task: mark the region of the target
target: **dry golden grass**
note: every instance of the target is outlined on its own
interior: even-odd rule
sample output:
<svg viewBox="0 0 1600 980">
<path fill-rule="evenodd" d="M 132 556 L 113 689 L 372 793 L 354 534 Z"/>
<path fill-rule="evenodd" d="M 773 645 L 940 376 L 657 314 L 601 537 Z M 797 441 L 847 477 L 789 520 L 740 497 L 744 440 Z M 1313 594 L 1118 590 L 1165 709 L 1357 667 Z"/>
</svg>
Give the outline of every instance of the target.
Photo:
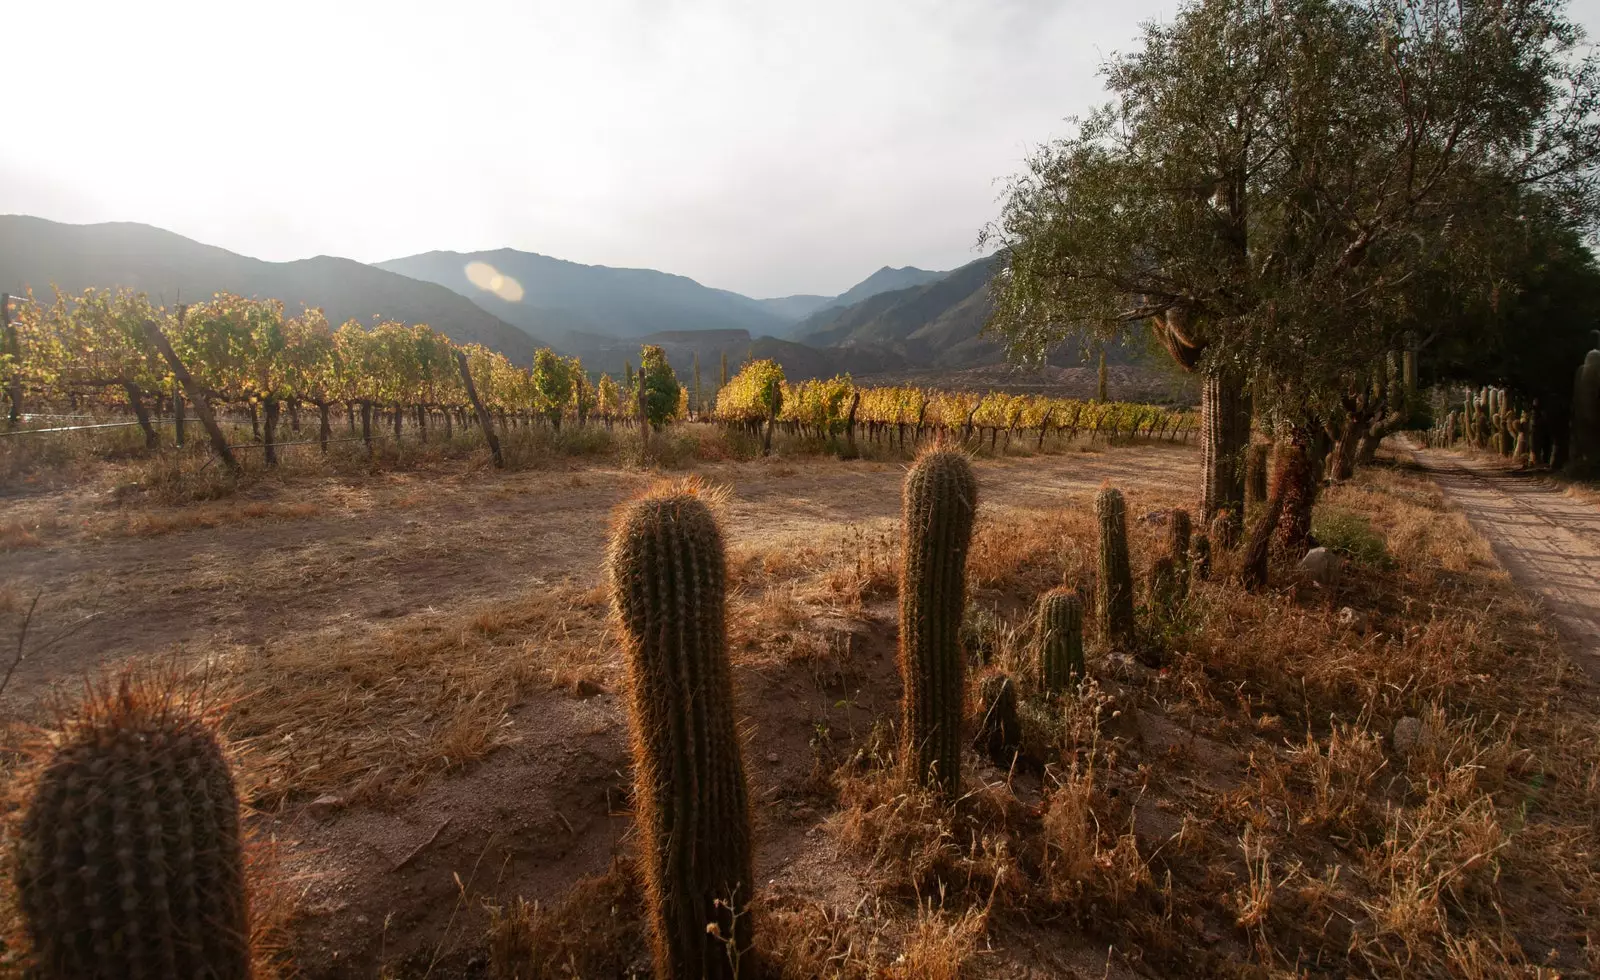
<svg viewBox="0 0 1600 980">
<path fill-rule="evenodd" d="M 1147 972 L 1188 976 L 1580 976 L 1600 965 L 1591 917 L 1600 901 L 1600 697 L 1565 656 L 1534 604 L 1513 588 L 1484 543 L 1425 478 L 1377 467 L 1328 492 L 1321 504 L 1373 529 L 1389 560 L 1353 569 L 1331 593 L 1275 568 L 1276 588 L 1250 595 L 1231 583 L 1238 555 L 1219 553 L 1215 571 L 1153 635 L 1166 654 L 1160 671 L 1091 647 L 1091 680 L 1071 696 L 1048 700 L 1037 691 L 1028 618 L 1035 598 L 1051 586 L 1090 582 L 1095 534 L 1086 496 L 1039 508 L 985 499 L 968 567 L 975 642 L 1019 683 L 1027 763 L 1006 774 L 968 760 L 965 796 L 947 803 L 910 788 L 897 773 L 891 717 L 831 757 L 850 760 L 823 781 L 824 831 L 840 856 L 835 873 L 850 897 L 757 896 L 757 945 L 781 977 L 1003 976 L 1004 937 L 1019 930 L 1044 945 L 1071 937 L 1140 957 Z M 602 588 L 564 586 L 516 600 L 414 615 L 390 625 L 219 655 L 209 669 L 233 707 L 229 731 L 247 740 L 263 778 L 251 793 L 263 805 L 330 792 L 380 804 L 406 795 L 437 773 L 479 760 L 507 737 L 509 712 L 536 685 L 580 692 L 617 682 Z M 824 685 L 857 669 L 848 642 L 853 622 L 892 619 L 898 544 L 892 528 L 871 523 L 750 549 L 731 541 L 729 622 L 734 659 L 752 667 L 803 662 Z M 487 940 L 498 976 L 607 975 L 609 947 L 640 942 L 637 907 L 613 896 L 617 882 L 579 887 L 565 905 L 502 907 Z M 1164 543 L 1164 527 L 1140 517 L 1180 502 L 1172 494 L 1128 494 L 1135 569 L 1146 567 Z"/>
<path fill-rule="evenodd" d="M 941 943 L 979 949 L 995 923 L 1071 918 L 1092 936 L 1189 976 L 1402 975 L 1492 977 L 1573 975 L 1592 968 L 1587 914 L 1600 900 L 1600 742 L 1593 721 L 1600 699 L 1569 663 L 1535 608 L 1494 565 L 1489 550 L 1428 481 L 1399 470 L 1376 469 L 1328 493 L 1323 505 L 1355 514 L 1381 536 L 1392 562 L 1357 570 L 1332 597 L 1279 570 L 1282 588 L 1251 596 L 1229 582 L 1237 556 L 1226 555 L 1164 633 L 1169 668 L 1157 673 L 1103 658 L 1092 662 L 1092 683 L 1062 703 L 1046 702 L 1034 688 L 1025 614 L 1029 599 L 1044 587 L 1088 575 L 1088 516 L 1080 506 L 983 524 L 968 569 L 974 592 L 1001 612 L 986 628 L 993 659 L 1021 683 L 1028 756 L 1045 767 L 1041 783 L 979 768 L 969 755 L 968 794 L 948 805 L 918 792 L 896 774 L 892 734 L 882 726 L 835 777 L 840 810 L 827 822 L 845 854 L 867 868 L 874 912 L 842 920 L 791 908 L 772 951 L 814 963 L 817 950 L 901 948 L 900 954 L 824 975 L 897 975 L 910 962 L 926 976 L 969 960 Z M 1146 719 L 1166 719 L 1194 743 L 1151 744 Z M 1148 563 L 1161 534 L 1134 524 L 1135 564 Z M 902 926 L 932 896 L 940 909 L 926 933 Z M 1337 625 L 1345 604 L 1363 612 L 1359 628 Z M 1417 732 L 1412 742 L 1396 746 L 1395 725 Z M 924 947 L 943 951 L 932 961 L 917 958 Z"/>
<path fill-rule="evenodd" d="M 113 534 L 129 537 L 144 537 L 265 520 L 297 520 L 318 516 L 322 511 L 321 505 L 310 502 L 274 502 L 229 500 L 220 502 L 199 504 L 167 511 L 129 514 L 124 523 L 115 527 Z"/>
<path fill-rule="evenodd" d="M 511 708 L 536 685 L 577 689 L 585 683 L 602 684 L 601 664 L 607 643 L 604 595 L 599 589 L 563 585 L 509 602 L 491 602 L 448 612 L 426 612 L 328 644 L 311 637 L 226 656 L 208 666 L 235 702 L 228 724 L 234 736 L 250 741 L 263 777 L 257 789 L 259 805 L 335 792 L 351 803 L 378 801 L 415 791 L 432 774 L 469 765 L 505 742 Z"/>
</svg>

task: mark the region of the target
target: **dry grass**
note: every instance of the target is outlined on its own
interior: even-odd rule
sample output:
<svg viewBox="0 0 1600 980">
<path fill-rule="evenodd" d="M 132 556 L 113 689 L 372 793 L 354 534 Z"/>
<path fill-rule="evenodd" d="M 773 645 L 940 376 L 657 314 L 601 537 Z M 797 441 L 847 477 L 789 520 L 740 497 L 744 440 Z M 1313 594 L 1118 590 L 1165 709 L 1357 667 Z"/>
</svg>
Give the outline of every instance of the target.
<svg viewBox="0 0 1600 980">
<path fill-rule="evenodd" d="M 823 831 L 838 860 L 808 892 L 757 895 L 757 944 L 781 977 L 1002 976 L 1026 943 L 1111 946 L 1149 973 L 1192 976 L 1581 976 L 1600 965 L 1589 917 L 1600 905 L 1600 696 L 1570 664 L 1533 603 L 1513 588 L 1484 543 L 1427 480 L 1401 470 L 1376 468 L 1327 493 L 1323 504 L 1382 537 L 1383 562 L 1355 567 L 1333 591 L 1308 585 L 1275 568 L 1277 588 L 1251 595 L 1231 583 L 1238 555 L 1227 553 L 1157 634 L 1166 666 L 1155 671 L 1091 645 L 1090 681 L 1063 699 L 1037 691 L 1028 618 L 1036 596 L 1054 585 L 1090 583 L 1094 535 L 1086 496 L 1036 508 L 986 499 L 969 563 L 973 646 L 1017 680 L 1025 729 L 1024 762 L 1001 773 L 968 756 L 965 796 L 945 802 L 907 785 L 896 769 L 892 718 L 827 756 L 848 761 L 822 780 Z M 381 804 L 407 795 L 435 774 L 478 760 L 507 738 L 509 712 L 539 685 L 580 693 L 617 681 L 601 589 L 565 585 L 538 596 L 410 617 L 319 645 L 314 638 L 219 656 L 210 668 L 234 706 L 229 729 L 249 742 L 262 778 L 253 795 L 263 805 L 329 792 Z M 862 624 L 892 622 L 898 543 L 891 524 L 869 523 L 814 536 L 799 546 L 731 547 L 729 649 L 747 667 L 803 663 L 825 689 L 860 671 L 849 639 Z M 614 948 L 642 949 L 637 905 L 619 880 L 585 883 L 563 905 L 500 907 L 487 941 L 497 976 L 621 975 Z M 1140 518 L 1181 502 L 1170 494 L 1128 494 L 1135 569 L 1147 566 L 1164 542 L 1164 527 Z"/>
<path fill-rule="evenodd" d="M 955 975 L 994 934 L 993 924 L 1071 918 L 1099 940 L 1189 976 L 1399 975 L 1488 977 L 1578 975 L 1591 968 L 1589 913 L 1599 900 L 1600 740 L 1594 728 L 1596 693 L 1573 669 L 1532 606 L 1494 565 L 1488 549 L 1429 482 L 1401 471 L 1377 468 L 1328 494 L 1324 506 L 1356 515 L 1384 538 L 1384 566 L 1358 569 L 1333 596 L 1284 578 L 1281 590 L 1250 596 L 1227 581 L 1236 556 L 1222 555 L 1217 578 L 1197 589 L 1166 634 L 1168 669 L 1155 673 L 1120 660 L 1097 659 L 1092 683 L 1063 703 L 1047 702 L 1034 689 L 1025 614 L 1029 597 L 1051 584 L 1087 575 L 1087 514 L 1078 506 L 983 525 L 968 568 L 975 593 L 997 612 L 985 628 L 992 659 L 1020 679 L 1027 738 L 1024 755 L 1044 769 L 1039 780 L 986 771 L 969 755 L 968 795 L 947 804 L 907 786 L 894 769 L 892 734 L 882 727 L 835 777 L 840 809 L 828 822 L 844 854 L 866 868 L 873 912 L 841 920 L 795 909 L 772 942 L 812 963 L 818 950 L 901 948 L 901 954 L 822 975 L 895 975 L 910 962 L 925 975 Z M 1161 535 L 1135 523 L 1135 562 L 1148 562 Z M 1339 608 L 1360 609 L 1359 628 L 1337 626 Z M 1181 732 L 1169 745 L 1148 731 L 1157 722 Z M 1392 734 L 1403 718 L 1417 737 L 1398 746 Z M 924 946 L 942 951 L 930 962 L 915 958 Z M 930 925 L 906 928 L 909 911 Z"/>
<path fill-rule="evenodd" d="M 335 792 L 351 803 L 380 801 L 416 791 L 431 775 L 473 763 L 506 741 L 510 709 L 535 686 L 565 687 L 577 691 L 585 684 L 601 685 L 607 640 L 604 597 L 600 590 L 566 585 L 507 602 L 489 602 L 459 610 L 417 614 L 391 627 L 374 627 L 330 644 L 308 638 L 224 656 L 209 666 L 235 701 L 229 722 L 233 735 L 251 742 L 263 778 L 256 791 L 259 805 Z"/>
<path fill-rule="evenodd" d="M 648 959 L 646 936 L 642 928 L 643 900 L 635 869 L 627 862 L 615 862 L 606 874 L 578 881 L 564 900 L 551 908 L 519 899 L 508 907 L 490 907 L 487 942 L 489 975 L 497 980 L 566 980 L 579 977 L 629 977 L 634 964 Z"/>
</svg>

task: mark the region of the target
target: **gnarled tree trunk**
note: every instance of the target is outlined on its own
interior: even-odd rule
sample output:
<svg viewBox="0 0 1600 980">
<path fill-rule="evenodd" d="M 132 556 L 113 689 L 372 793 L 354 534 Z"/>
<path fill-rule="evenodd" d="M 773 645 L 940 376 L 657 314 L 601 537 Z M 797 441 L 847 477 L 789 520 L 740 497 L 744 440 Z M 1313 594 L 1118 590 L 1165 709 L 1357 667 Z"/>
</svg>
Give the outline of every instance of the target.
<svg viewBox="0 0 1600 980">
<path fill-rule="evenodd" d="M 1242 520 L 1245 498 L 1245 454 L 1250 438 L 1251 404 L 1240 379 L 1216 370 L 1206 370 L 1202 377 L 1202 444 L 1203 458 L 1202 513 L 1207 524 L 1221 511 L 1228 511 L 1235 525 Z"/>
</svg>

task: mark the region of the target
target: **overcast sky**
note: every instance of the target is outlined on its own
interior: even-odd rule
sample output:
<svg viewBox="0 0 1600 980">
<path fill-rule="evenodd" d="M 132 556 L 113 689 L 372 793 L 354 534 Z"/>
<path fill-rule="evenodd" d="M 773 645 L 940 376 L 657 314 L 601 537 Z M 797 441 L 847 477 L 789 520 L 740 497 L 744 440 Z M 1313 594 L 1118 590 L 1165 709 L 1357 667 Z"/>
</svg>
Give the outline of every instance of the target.
<svg viewBox="0 0 1600 980">
<path fill-rule="evenodd" d="M 811 0 L 803 4 L 724 0 L 455 0 L 444 2 L 83 0 L 18 0 L 8 5 L 0 63 L 9 97 L 0 142 L 0 209 L 71 222 L 139 220 L 256 257 L 280 260 L 325 253 L 373 261 L 434 249 L 475 250 L 508 246 L 586 263 L 656 268 L 755 296 L 840 292 L 884 264 L 948 269 L 975 258 L 975 234 L 996 212 L 997 179 L 1015 171 L 1030 146 L 1066 131 L 1064 118 L 1102 100 L 1096 66 L 1108 53 L 1129 48 L 1140 21 L 1171 15 L 1174 0 L 964 0 Z M 1573 14 L 1596 35 L 1600 0 L 1580 0 Z"/>
</svg>

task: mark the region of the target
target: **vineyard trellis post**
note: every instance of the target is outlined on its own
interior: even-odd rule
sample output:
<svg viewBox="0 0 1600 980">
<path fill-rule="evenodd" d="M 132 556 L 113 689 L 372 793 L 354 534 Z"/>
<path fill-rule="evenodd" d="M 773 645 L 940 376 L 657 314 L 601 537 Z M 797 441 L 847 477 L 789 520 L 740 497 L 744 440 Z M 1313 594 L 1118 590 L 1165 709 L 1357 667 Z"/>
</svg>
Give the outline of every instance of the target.
<svg viewBox="0 0 1600 980">
<path fill-rule="evenodd" d="M 154 320 L 145 320 L 143 326 L 146 336 L 163 358 L 193 405 L 197 417 L 207 432 L 215 452 L 232 474 L 238 475 L 243 472 L 242 466 L 232 452 L 205 395 L 183 363 L 177 356 L 168 339 Z"/>
<path fill-rule="evenodd" d="M 490 449 L 493 463 L 496 468 L 504 468 L 504 461 L 499 441 L 494 429 L 493 422 L 478 395 L 471 372 L 466 352 L 457 350 L 456 355 L 459 369 L 468 398 L 474 410 L 480 427 L 484 434 Z"/>
</svg>

